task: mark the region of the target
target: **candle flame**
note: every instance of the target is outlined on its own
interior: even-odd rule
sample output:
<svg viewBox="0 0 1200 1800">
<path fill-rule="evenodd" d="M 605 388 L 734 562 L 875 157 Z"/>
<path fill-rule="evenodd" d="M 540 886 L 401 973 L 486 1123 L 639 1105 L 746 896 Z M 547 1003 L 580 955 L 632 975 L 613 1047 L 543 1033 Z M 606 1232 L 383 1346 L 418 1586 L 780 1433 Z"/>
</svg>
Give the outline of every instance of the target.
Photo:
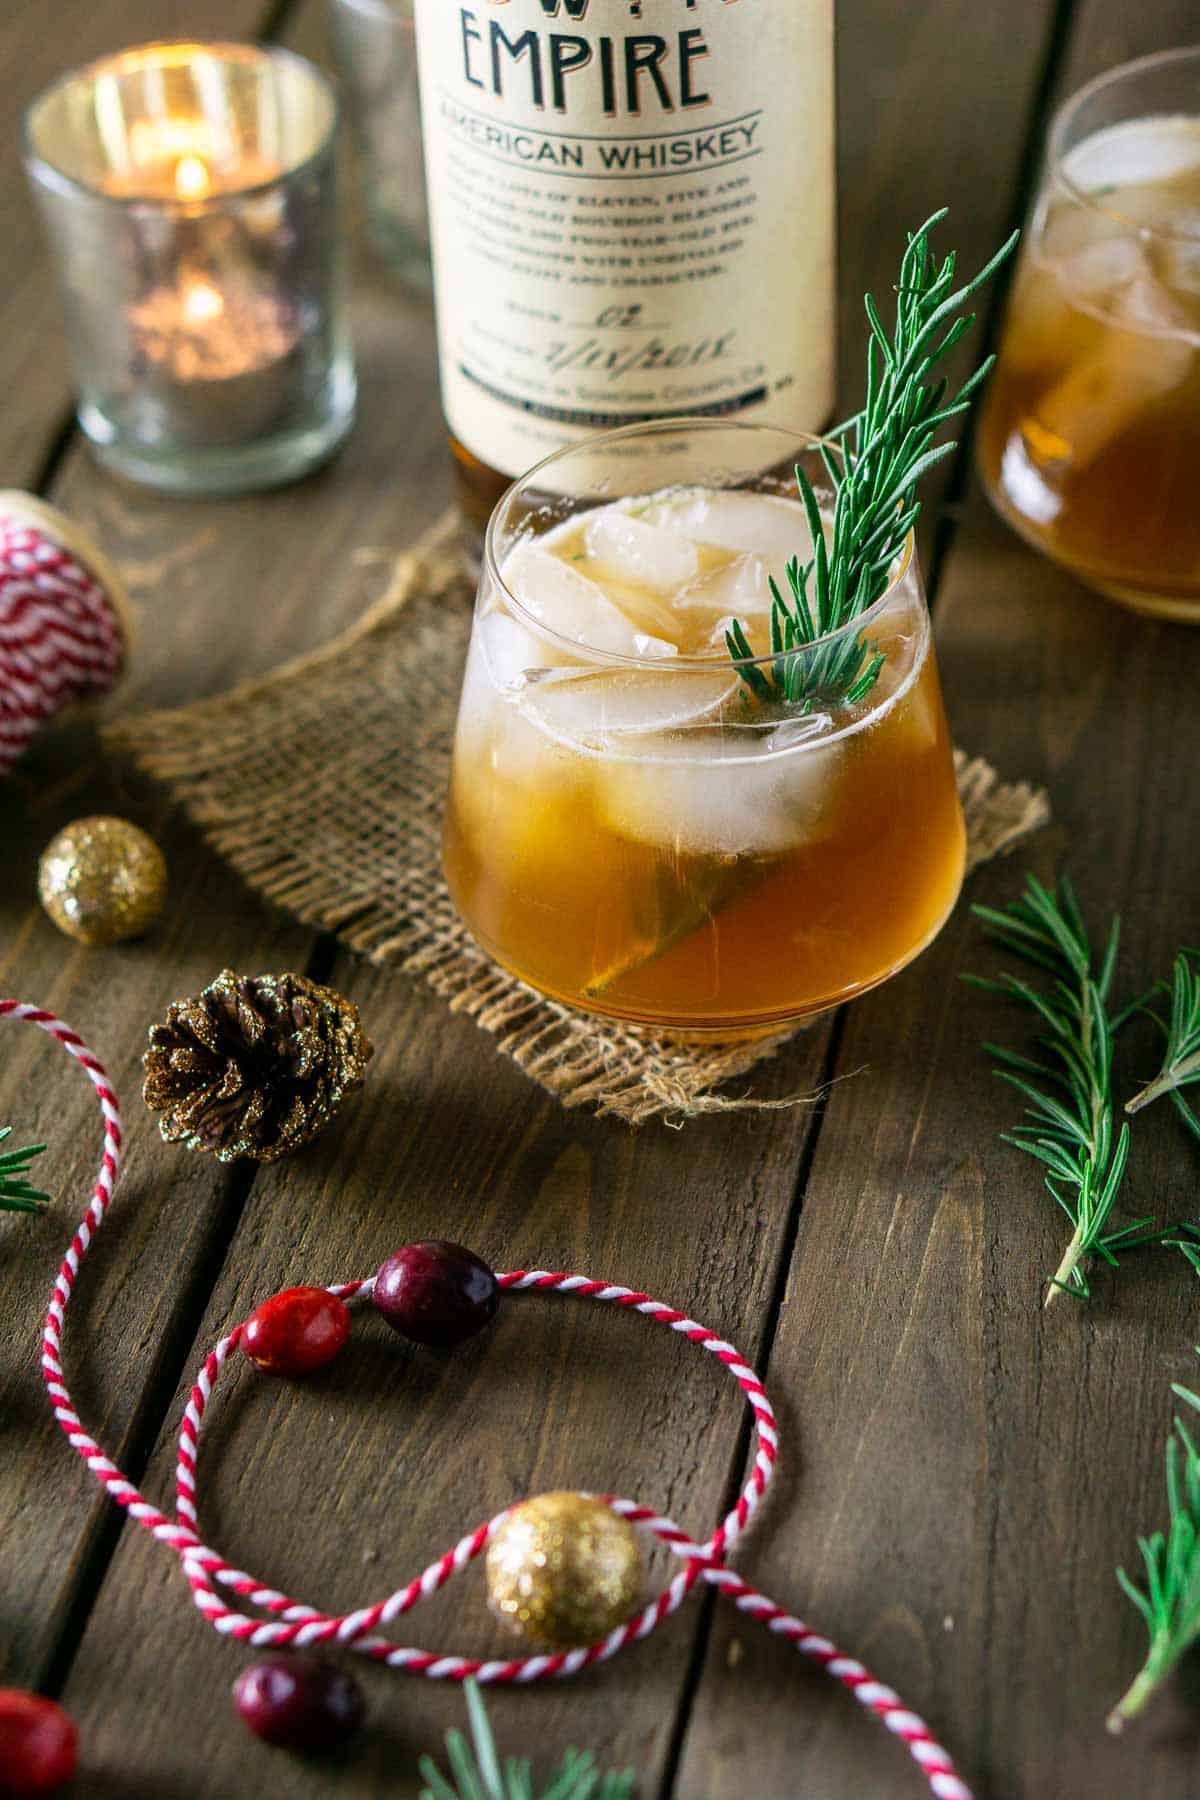
<svg viewBox="0 0 1200 1800">
<path fill-rule="evenodd" d="M 178 195 L 185 199 L 198 198 L 208 193 L 211 183 L 209 168 L 203 158 L 195 155 L 183 155 L 177 163 L 175 170 L 175 184 Z"/>
<path fill-rule="evenodd" d="M 192 324 L 204 324 L 220 316 L 225 310 L 224 300 L 219 290 L 206 281 L 194 281 L 187 286 L 182 298 L 182 309 L 185 319 Z"/>
</svg>

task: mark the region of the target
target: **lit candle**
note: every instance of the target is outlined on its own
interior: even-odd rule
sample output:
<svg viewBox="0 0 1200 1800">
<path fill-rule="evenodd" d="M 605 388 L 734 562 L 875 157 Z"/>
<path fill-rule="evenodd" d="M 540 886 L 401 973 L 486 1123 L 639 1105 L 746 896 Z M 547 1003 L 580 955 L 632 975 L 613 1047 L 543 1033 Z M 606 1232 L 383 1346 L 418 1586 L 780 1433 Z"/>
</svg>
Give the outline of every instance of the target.
<svg viewBox="0 0 1200 1800">
<path fill-rule="evenodd" d="M 207 194 L 211 187 L 211 174 L 206 161 L 200 156 L 189 154 L 181 157 L 175 165 L 174 180 L 177 193 L 182 199 L 195 199 Z"/>
<path fill-rule="evenodd" d="M 204 118 L 165 116 L 135 121 L 124 136 L 125 156 L 106 184 L 116 195 L 175 199 L 189 204 L 179 223 L 180 264 L 175 278 L 155 284 L 129 308 L 129 322 L 142 418 L 147 432 L 200 446 L 244 443 L 268 433 L 285 405 L 298 338 L 294 310 L 255 277 L 249 248 L 256 233 L 255 213 L 239 217 L 239 230 L 231 231 L 224 215 L 211 216 L 205 202 L 268 184 L 279 175 L 278 165 L 239 149 Z M 279 226 L 278 209 L 267 200 L 263 221 L 268 235 Z"/>
<path fill-rule="evenodd" d="M 106 192 L 124 198 L 203 200 L 213 196 L 243 193 L 276 181 L 281 173 L 280 164 L 237 143 L 227 131 L 219 131 L 203 118 L 165 116 L 133 121 L 120 141 L 120 151 L 102 183 Z"/>
<path fill-rule="evenodd" d="M 196 443 L 239 443 L 267 432 L 286 403 L 299 335 L 293 310 L 272 292 L 256 292 L 181 268 L 176 284 L 156 286 L 131 308 L 129 318 L 138 378 L 148 412 L 160 412 L 173 431 Z"/>
<path fill-rule="evenodd" d="M 324 458 L 345 435 L 353 416 L 354 378 L 341 311 L 333 134 L 336 110 L 331 90 L 317 71 L 287 51 L 232 44 L 156 44 L 118 54 L 67 77 L 33 104 L 26 126 L 28 167 L 60 257 L 71 314 L 81 425 L 104 460 L 136 478 L 179 492 L 228 492 L 289 478 Z"/>
</svg>

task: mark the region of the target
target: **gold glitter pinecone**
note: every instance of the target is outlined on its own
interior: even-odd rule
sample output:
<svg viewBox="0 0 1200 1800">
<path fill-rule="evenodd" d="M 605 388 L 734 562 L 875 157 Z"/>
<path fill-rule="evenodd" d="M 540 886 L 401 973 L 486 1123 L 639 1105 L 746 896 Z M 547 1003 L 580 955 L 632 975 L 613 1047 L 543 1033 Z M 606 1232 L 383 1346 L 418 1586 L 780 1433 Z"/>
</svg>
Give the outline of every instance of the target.
<svg viewBox="0 0 1200 1800">
<path fill-rule="evenodd" d="M 502 1622 L 534 1644 L 559 1649 L 586 1646 L 601 1640 L 635 1611 L 642 1583 L 642 1559 L 637 1535 L 628 1522 L 600 1500 L 574 1492 L 558 1491 L 537 1496 L 517 1505 L 499 1527 L 485 1558 L 490 1609 Z"/>
<path fill-rule="evenodd" d="M 227 968 L 198 996 L 171 1004 L 164 1022 L 150 1027 L 143 1093 L 147 1107 L 163 1115 L 158 1123 L 164 1140 L 216 1155 L 224 1163 L 244 1157 L 263 1162 L 278 1160 L 315 1136 L 329 1123 L 349 1093 L 361 1084 L 373 1047 L 362 1031 L 357 1008 L 332 989 L 291 973 L 243 978 Z"/>
</svg>

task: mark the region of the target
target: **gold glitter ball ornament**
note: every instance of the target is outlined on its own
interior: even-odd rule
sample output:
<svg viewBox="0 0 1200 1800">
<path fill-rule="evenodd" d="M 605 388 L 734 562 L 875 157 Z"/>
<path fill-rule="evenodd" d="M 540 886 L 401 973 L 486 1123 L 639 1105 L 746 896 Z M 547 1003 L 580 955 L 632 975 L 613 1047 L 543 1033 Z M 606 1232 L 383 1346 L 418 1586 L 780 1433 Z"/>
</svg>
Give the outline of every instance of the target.
<svg viewBox="0 0 1200 1800">
<path fill-rule="evenodd" d="M 575 1492 L 546 1493 L 517 1505 L 499 1528 L 488 1549 L 486 1563 L 489 1603 L 496 1617 L 534 1645 L 563 1649 L 594 1644 L 626 1620 L 637 1606 L 642 1584 L 642 1557 L 635 1529 L 603 1502 Z"/>
<path fill-rule="evenodd" d="M 77 820 L 58 833 L 44 851 L 39 864 L 38 890 L 43 908 L 62 932 L 91 947 L 108 946 L 143 934 L 161 914 L 167 894 L 167 868 L 160 849 L 145 832 L 122 818 L 100 815 Z"/>
</svg>

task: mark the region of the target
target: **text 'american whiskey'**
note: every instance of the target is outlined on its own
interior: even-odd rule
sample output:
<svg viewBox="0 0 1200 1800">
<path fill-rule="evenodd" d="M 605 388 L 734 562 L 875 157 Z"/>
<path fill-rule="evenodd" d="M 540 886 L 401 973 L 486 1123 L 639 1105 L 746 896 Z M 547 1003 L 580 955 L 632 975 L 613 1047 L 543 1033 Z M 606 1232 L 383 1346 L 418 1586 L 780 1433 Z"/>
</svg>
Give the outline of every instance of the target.
<svg viewBox="0 0 1200 1800">
<path fill-rule="evenodd" d="M 806 430 L 828 419 L 833 385 L 833 157 L 832 0 L 486 0 L 415 0 L 443 400 L 466 516 L 480 530 L 504 485 L 543 457 L 598 430 L 685 414 L 776 419 Z"/>
</svg>

